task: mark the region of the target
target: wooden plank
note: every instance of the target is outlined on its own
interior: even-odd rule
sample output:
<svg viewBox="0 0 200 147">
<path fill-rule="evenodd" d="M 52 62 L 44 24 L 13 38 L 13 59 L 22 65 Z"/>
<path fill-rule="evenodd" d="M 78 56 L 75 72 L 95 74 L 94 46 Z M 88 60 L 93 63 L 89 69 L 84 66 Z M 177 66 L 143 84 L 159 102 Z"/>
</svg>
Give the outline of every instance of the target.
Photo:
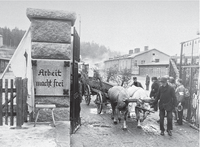
<svg viewBox="0 0 200 147">
<path fill-rule="evenodd" d="M 16 109 L 17 113 L 17 117 L 16 124 L 17 127 L 21 127 L 21 119 L 22 111 L 21 113 L 22 109 L 22 78 L 18 77 L 16 79 L 16 89 L 17 93 L 16 94 L 17 108 L 16 107 L 17 111 Z"/>
<path fill-rule="evenodd" d="M 27 123 L 27 106 L 26 108 L 27 104 L 26 101 L 27 103 L 27 78 L 25 79 L 23 79 L 23 93 L 22 106 L 23 104 L 22 109 L 23 110 L 22 113 L 23 111 L 22 118 L 22 126 L 25 120 Z"/>
<path fill-rule="evenodd" d="M 10 83 L 11 87 L 10 90 L 11 88 L 10 95 L 10 125 L 13 126 L 14 122 L 14 118 L 13 113 L 14 109 L 13 111 L 13 95 L 14 97 L 13 90 L 13 79 L 11 79 Z"/>
<path fill-rule="evenodd" d="M 153 99 L 141 99 L 144 103 L 150 103 L 154 101 Z M 126 99 L 125 101 L 129 103 L 133 102 L 137 102 L 139 99 Z"/>
<path fill-rule="evenodd" d="M 36 108 L 55 108 L 56 107 L 55 104 L 36 104 Z"/>
<path fill-rule="evenodd" d="M 3 83 L 2 85 L 3 81 L 4 80 L 0 79 L 0 126 L 4 125 L 3 124 L 3 117 L 2 104 L 2 93 Z"/>
<path fill-rule="evenodd" d="M 9 94 L 11 91 L 11 88 L 8 88 L 7 90 Z M 3 94 L 5 92 L 5 88 L 3 88 L 2 90 Z M 14 92 L 16 92 L 16 89 L 14 87 L 12 90 Z"/>
<path fill-rule="evenodd" d="M 5 79 L 5 105 L 6 103 L 5 108 L 5 124 L 8 125 L 8 79 Z"/>
</svg>

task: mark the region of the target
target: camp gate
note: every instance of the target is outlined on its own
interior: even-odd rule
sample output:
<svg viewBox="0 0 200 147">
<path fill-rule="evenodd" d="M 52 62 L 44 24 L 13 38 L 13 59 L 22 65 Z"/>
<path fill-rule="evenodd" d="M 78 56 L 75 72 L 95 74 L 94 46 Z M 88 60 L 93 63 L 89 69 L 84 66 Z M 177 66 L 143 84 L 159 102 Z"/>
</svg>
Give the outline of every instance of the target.
<svg viewBox="0 0 200 147">
<path fill-rule="evenodd" d="M 190 96 L 186 101 L 187 114 L 184 114 L 187 116 L 184 116 L 188 122 L 199 128 L 199 116 L 200 118 L 199 109 L 199 97 L 200 91 L 199 93 L 200 83 L 199 75 L 200 75 L 199 71 L 200 65 L 199 60 L 200 62 L 200 55 L 199 57 L 200 51 L 199 46 L 200 42 L 200 38 L 199 37 L 188 41 L 186 41 L 181 43 L 181 48 L 180 63 L 179 67 L 180 71 L 180 77 L 181 79 L 182 77 L 184 86 L 189 90 L 190 94 Z M 190 46 L 192 47 L 189 48 L 189 45 Z"/>
<path fill-rule="evenodd" d="M 171 76 L 175 78 L 181 78 L 183 81 L 183 85 L 189 90 L 190 96 L 186 98 L 185 103 L 185 107 L 183 115 L 183 118 L 187 121 L 193 126 L 199 128 L 199 120 L 200 116 L 199 103 L 199 98 L 200 90 L 199 92 L 200 86 L 200 75 L 199 71 L 200 65 L 199 60 L 200 62 L 200 55 L 199 57 L 200 51 L 199 46 L 200 42 L 200 38 L 199 37 L 194 39 L 186 41 L 181 43 L 181 45 L 180 62 L 176 59 L 170 59 L 169 74 Z"/>
<path fill-rule="evenodd" d="M 75 133 L 75 132 L 81 124 L 80 113 L 80 106 L 79 93 L 78 76 L 78 63 L 80 60 L 80 38 L 75 28 L 74 29 L 74 33 L 72 34 L 74 38 L 73 45 L 73 54 L 72 69 L 71 80 L 70 103 L 70 124 L 71 122 L 70 130 L 70 134 Z"/>
</svg>

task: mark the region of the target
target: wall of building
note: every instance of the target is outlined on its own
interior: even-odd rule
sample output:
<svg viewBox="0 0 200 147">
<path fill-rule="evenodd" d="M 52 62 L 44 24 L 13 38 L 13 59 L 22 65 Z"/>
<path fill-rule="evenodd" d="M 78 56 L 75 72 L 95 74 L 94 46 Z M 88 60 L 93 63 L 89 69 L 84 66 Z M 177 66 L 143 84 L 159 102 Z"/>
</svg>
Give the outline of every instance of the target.
<svg viewBox="0 0 200 147">
<path fill-rule="evenodd" d="M 105 63 L 105 69 L 110 69 L 108 68 L 114 67 L 119 68 L 119 60 L 109 60 L 103 63 Z"/>
<path fill-rule="evenodd" d="M 163 53 L 153 49 L 154 50 L 149 50 L 149 51 L 143 54 L 137 56 L 132 59 L 132 67 L 133 65 L 134 67 L 137 60 L 137 65 L 152 63 L 154 63 L 156 59 L 158 59 L 160 63 L 167 62 L 169 61 L 170 56 L 167 55 Z M 156 55 L 153 55 L 154 54 Z M 142 62 L 143 61 L 145 62 Z"/>
<path fill-rule="evenodd" d="M 118 67 L 118 70 L 122 70 L 126 68 L 129 69 L 131 69 L 133 75 L 138 75 L 140 74 L 139 65 L 143 65 L 151 63 L 151 64 L 156 62 L 157 63 L 168 63 L 170 58 L 171 57 L 155 49 L 149 50 L 146 49 L 146 52 L 140 54 L 132 57 L 127 57 L 127 56 L 123 58 L 122 57 L 117 59 L 107 60 L 105 63 L 105 69 L 107 69 L 111 67 Z M 153 72 L 155 69 L 156 76 L 157 75 L 162 75 L 167 73 L 168 72 L 168 68 L 166 71 L 165 67 L 166 68 L 165 66 L 162 68 L 157 70 L 161 72 L 159 74 L 156 72 L 157 68 L 153 69 Z M 132 49 L 131 52 L 132 54 Z M 138 50 L 139 52 L 139 49 Z M 130 54 L 130 51 L 129 52 Z"/>
<path fill-rule="evenodd" d="M 4 71 L 6 67 L 9 62 L 9 60 L 4 59 L 0 59 L 0 73 L 4 73 L 2 72 Z"/>
<path fill-rule="evenodd" d="M 168 65 L 142 65 L 141 67 L 140 65 L 139 71 L 139 75 L 144 76 L 146 76 L 147 73 L 150 77 L 156 76 L 157 77 L 161 77 L 165 75 L 168 75 Z"/>
<path fill-rule="evenodd" d="M 127 69 L 131 69 L 131 59 L 123 59 L 119 60 L 119 70 Z"/>
<path fill-rule="evenodd" d="M 133 74 L 137 74 L 141 75 L 140 70 L 139 72 L 139 68 L 138 66 L 140 65 L 152 63 L 161 63 L 165 62 L 165 63 L 169 62 L 169 58 L 171 57 L 163 53 L 158 51 L 159 50 L 153 49 L 151 50 L 150 50 L 142 54 L 138 55 L 131 59 L 133 60 L 131 60 L 132 70 Z M 166 73 L 165 69 L 164 72 L 162 68 L 161 71 L 162 73 Z M 155 68 L 154 70 L 156 70 Z M 158 70 L 160 70 L 159 68 Z M 157 73 L 156 71 L 155 73 Z M 160 75 L 159 73 L 158 75 Z"/>
</svg>

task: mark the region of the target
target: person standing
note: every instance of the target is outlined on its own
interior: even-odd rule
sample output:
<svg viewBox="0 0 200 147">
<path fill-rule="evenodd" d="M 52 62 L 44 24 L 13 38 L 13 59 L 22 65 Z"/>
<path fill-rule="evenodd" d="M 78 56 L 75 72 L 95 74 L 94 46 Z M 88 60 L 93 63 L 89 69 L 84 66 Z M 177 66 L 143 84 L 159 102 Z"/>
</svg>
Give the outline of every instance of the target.
<svg viewBox="0 0 200 147">
<path fill-rule="evenodd" d="M 165 131 L 164 124 L 165 113 L 167 113 L 167 131 L 169 136 L 172 136 L 172 134 L 171 130 L 173 129 L 172 118 L 172 112 L 175 107 L 177 103 L 176 94 L 175 96 L 175 91 L 172 87 L 168 85 L 166 77 L 162 77 L 160 81 L 161 82 L 161 86 L 159 88 L 158 93 L 154 102 L 153 103 L 155 106 L 157 103 L 159 99 L 159 109 L 160 123 L 160 127 L 161 133 L 160 133 L 163 137 Z"/>
<path fill-rule="evenodd" d="M 131 86 L 134 85 L 134 86 L 143 88 L 141 83 L 137 81 L 137 77 L 133 77 L 133 82 Z"/>
<path fill-rule="evenodd" d="M 175 81 L 174 77 L 169 77 L 168 84 L 172 87 L 173 87 L 175 91 L 177 87 L 177 86 L 175 82 Z M 177 116 L 178 118 L 177 114 L 177 110 L 174 109 L 173 112 L 175 117 L 174 118 L 175 121 L 177 121 Z"/>
<path fill-rule="evenodd" d="M 152 82 L 153 82 L 151 86 L 150 97 L 151 98 L 155 100 L 156 97 L 159 89 L 159 84 L 157 78 L 158 77 L 152 77 Z M 158 107 L 158 105 L 154 106 L 154 111 L 157 111 Z"/>
<path fill-rule="evenodd" d="M 148 74 L 146 76 L 146 80 L 145 84 L 146 86 L 146 90 L 149 90 L 150 78 Z"/>
<path fill-rule="evenodd" d="M 175 93 L 177 98 L 177 102 L 178 106 L 176 107 L 182 107 L 182 109 L 178 110 L 177 111 L 178 115 L 177 122 L 179 125 L 182 125 L 183 111 L 183 109 L 185 105 L 185 95 L 186 91 L 185 88 L 182 83 L 182 79 L 177 79 L 176 82 L 178 87 L 176 89 Z"/>
</svg>

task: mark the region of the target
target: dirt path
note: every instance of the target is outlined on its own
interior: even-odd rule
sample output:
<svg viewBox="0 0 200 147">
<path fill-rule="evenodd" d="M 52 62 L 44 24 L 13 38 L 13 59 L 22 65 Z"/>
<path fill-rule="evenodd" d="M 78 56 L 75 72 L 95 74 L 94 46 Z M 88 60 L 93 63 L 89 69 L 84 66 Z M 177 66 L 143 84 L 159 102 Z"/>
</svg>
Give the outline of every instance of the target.
<svg viewBox="0 0 200 147">
<path fill-rule="evenodd" d="M 162 147 L 199 147 L 199 132 L 193 129 L 186 124 L 183 124 L 183 126 L 178 126 L 174 125 L 173 134 L 170 138 L 166 132 L 164 137 L 160 135 L 159 125 L 156 121 L 158 120 L 158 112 L 152 114 L 146 119 L 142 125 L 142 129 L 138 129 L 136 126 L 136 119 L 128 119 L 127 126 L 128 124 L 128 130 L 123 132 L 122 128 L 122 123 L 114 125 L 110 117 L 110 111 L 109 107 L 103 111 L 107 113 L 97 114 L 96 111 L 96 107 L 93 102 L 94 98 L 91 103 L 88 107 L 83 100 L 82 105 L 81 103 L 82 109 L 81 113 L 82 121 L 82 125 L 76 133 L 71 136 L 71 147 L 103 147 L 107 146 L 112 147 L 153 147 L 157 146 Z"/>
</svg>

